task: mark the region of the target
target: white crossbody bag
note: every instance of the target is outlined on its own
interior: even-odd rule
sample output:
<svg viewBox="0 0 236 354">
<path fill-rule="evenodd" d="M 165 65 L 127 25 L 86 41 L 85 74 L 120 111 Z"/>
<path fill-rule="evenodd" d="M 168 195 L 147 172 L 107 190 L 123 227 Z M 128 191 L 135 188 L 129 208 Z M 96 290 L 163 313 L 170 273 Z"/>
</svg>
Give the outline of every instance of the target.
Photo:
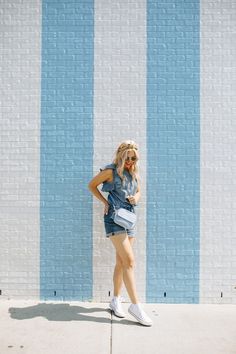
<svg viewBox="0 0 236 354">
<path fill-rule="evenodd" d="M 121 207 L 116 207 L 116 205 L 114 205 L 114 209 L 115 209 L 112 215 L 113 221 L 117 224 L 125 228 L 126 229 L 131 229 L 135 226 L 137 218 L 136 214 L 133 212 Z"/>
<path fill-rule="evenodd" d="M 117 210 L 116 208 L 113 214 L 113 219 L 115 223 L 125 228 L 126 229 L 131 229 L 135 226 L 136 222 L 136 214 L 124 208 L 118 208 Z"/>
</svg>

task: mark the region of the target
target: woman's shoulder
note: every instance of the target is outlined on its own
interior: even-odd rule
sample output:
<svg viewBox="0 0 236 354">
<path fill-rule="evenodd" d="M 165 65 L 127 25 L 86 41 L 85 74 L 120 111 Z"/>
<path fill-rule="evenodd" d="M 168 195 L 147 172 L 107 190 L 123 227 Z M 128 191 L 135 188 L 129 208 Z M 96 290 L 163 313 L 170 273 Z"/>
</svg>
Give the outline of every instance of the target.
<svg viewBox="0 0 236 354">
<path fill-rule="evenodd" d="M 101 168 L 100 167 L 100 171 L 106 170 L 110 170 L 110 174 L 109 179 L 112 179 L 112 181 L 110 180 L 108 180 L 104 182 L 101 190 L 105 192 L 109 192 L 113 190 L 114 188 L 116 175 L 115 173 L 116 165 L 113 163 L 109 163 L 111 164 L 107 164 Z"/>
<path fill-rule="evenodd" d="M 116 168 L 116 164 L 115 163 L 112 163 L 104 165 L 101 169 L 100 167 L 100 171 L 102 171 L 106 169 L 110 169 L 115 170 Z"/>
</svg>

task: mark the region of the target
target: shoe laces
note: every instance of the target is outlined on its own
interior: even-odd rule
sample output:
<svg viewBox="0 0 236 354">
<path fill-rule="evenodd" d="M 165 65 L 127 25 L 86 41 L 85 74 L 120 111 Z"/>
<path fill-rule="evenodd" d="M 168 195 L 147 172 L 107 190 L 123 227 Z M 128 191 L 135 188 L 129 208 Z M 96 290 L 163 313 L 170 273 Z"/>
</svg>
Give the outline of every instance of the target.
<svg viewBox="0 0 236 354">
<path fill-rule="evenodd" d="M 149 316 L 148 316 L 142 307 L 140 303 L 139 306 L 136 307 L 136 308 L 141 316 L 145 319 L 148 320 L 150 320 Z"/>
<path fill-rule="evenodd" d="M 118 311 L 123 313 L 124 312 L 123 309 L 122 304 L 119 300 L 118 298 L 118 300 L 114 299 L 112 300 L 117 310 Z"/>
<path fill-rule="evenodd" d="M 114 298 L 116 297 L 113 297 L 113 301 L 121 302 L 125 301 L 125 298 L 122 296 L 117 296 L 119 297 Z"/>
<path fill-rule="evenodd" d="M 120 297 L 119 295 L 119 300 L 120 302 L 124 302 L 125 300 L 125 298 L 121 295 Z"/>
</svg>

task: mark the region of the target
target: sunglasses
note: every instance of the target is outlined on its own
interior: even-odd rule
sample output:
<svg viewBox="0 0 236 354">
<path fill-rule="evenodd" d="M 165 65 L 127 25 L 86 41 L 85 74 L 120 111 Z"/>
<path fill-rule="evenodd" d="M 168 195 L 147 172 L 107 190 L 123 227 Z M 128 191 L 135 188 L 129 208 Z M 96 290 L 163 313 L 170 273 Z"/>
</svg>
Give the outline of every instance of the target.
<svg viewBox="0 0 236 354">
<path fill-rule="evenodd" d="M 124 160 L 127 161 L 131 160 L 129 161 L 135 161 L 136 159 L 136 157 L 128 157 Z"/>
</svg>

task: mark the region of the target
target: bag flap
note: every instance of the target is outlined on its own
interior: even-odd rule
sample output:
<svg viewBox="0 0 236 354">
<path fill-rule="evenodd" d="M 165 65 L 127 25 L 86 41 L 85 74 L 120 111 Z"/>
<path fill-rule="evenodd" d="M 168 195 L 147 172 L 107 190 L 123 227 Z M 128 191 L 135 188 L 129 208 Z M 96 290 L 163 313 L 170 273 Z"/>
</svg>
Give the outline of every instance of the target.
<svg viewBox="0 0 236 354">
<path fill-rule="evenodd" d="M 131 222 L 135 222 L 136 220 L 136 214 L 130 211 L 123 208 L 119 208 L 121 209 L 118 209 L 117 214 L 118 216 L 129 219 Z"/>
</svg>

